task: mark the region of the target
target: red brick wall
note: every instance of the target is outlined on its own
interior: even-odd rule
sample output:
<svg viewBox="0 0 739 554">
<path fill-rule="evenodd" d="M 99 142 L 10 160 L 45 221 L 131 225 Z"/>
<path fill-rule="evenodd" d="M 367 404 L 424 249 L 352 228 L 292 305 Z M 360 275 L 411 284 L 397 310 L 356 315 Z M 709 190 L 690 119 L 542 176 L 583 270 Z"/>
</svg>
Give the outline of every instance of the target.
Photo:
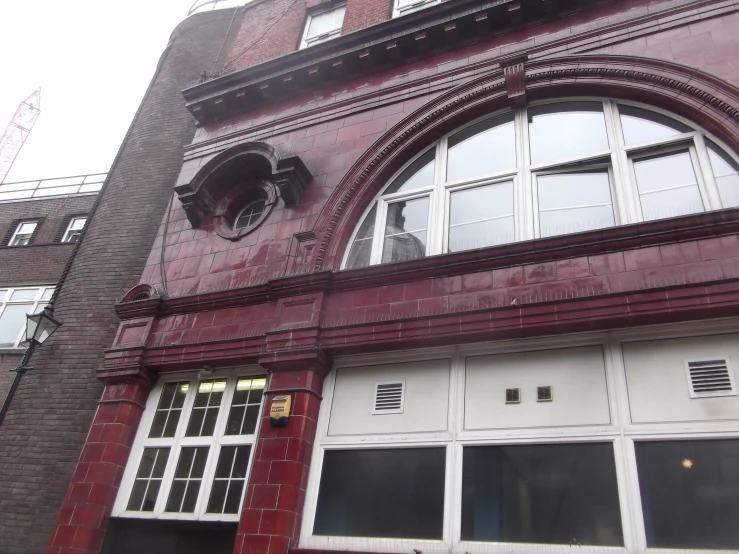
<svg viewBox="0 0 739 554">
<path fill-rule="evenodd" d="M 393 0 L 347 0 L 345 17 L 342 30 L 342 34 L 346 34 L 384 21 L 392 17 Z"/>
</svg>

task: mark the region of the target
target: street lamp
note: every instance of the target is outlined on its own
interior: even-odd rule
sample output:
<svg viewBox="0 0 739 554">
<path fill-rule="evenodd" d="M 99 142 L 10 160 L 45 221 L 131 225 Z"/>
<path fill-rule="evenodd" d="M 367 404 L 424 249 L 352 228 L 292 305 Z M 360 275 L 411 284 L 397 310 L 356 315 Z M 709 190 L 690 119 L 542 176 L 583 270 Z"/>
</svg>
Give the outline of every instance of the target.
<svg viewBox="0 0 739 554">
<path fill-rule="evenodd" d="M 62 324 L 53 317 L 53 307 L 50 305 L 45 307 L 43 311 L 36 314 L 27 314 L 27 323 L 25 333 L 25 339 L 23 343 L 28 345 L 20 365 L 12 371 L 16 373 L 7 396 L 0 410 L 0 425 L 1 425 L 7 412 L 24 373 L 32 368 L 26 365 L 30 359 L 36 347 L 44 343 Z"/>
</svg>

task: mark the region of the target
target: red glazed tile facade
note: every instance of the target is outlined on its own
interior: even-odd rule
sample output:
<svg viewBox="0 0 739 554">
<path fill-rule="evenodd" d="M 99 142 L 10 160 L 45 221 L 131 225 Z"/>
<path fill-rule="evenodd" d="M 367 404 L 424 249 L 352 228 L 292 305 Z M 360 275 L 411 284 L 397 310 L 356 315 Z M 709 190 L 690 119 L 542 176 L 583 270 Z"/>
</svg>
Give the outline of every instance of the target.
<svg viewBox="0 0 739 554">
<path fill-rule="evenodd" d="M 731 209 L 346 271 L 339 270 L 353 230 L 372 199 L 405 162 L 446 133 L 478 116 L 525 101 L 574 96 L 636 100 L 677 113 L 739 150 L 737 36 L 739 5 L 729 1 L 637 1 L 586 3 L 551 2 L 556 11 L 523 20 L 507 7 L 504 18 L 491 7 L 477 18 L 454 13 L 453 1 L 390 22 L 390 1 L 348 0 L 343 36 L 331 45 L 295 53 L 307 11 L 304 1 L 264 0 L 249 7 L 225 66 L 237 71 L 184 91 L 188 105 L 200 125 L 187 147 L 177 183 L 178 194 L 154 241 L 138 283 L 155 287 L 167 296 L 115 306 L 122 322 L 98 373 L 107 387 L 67 492 L 47 554 L 98 552 L 147 392 L 143 375 L 258 363 L 269 372 L 269 383 L 233 553 L 286 554 L 297 550 L 324 379 L 333 356 L 561 334 L 736 316 L 739 305 L 739 210 Z M 312 177 L 296 203 L 279 202 L 257 230 L 233 242 L 216 234 L 208 205 L 222 175 L 221 156 L 231 147 L 249 148 L 250 161 L 279 179 L 281 169 L 270 157 L 270 147 L 282 158 L 299 157 Z M 278 394 L 291 394 L 294 408 L 287 427 L 269 426 L 269 401 Z M 513 59 L 519 67 L 517 89 L 503 69 Z M 384 28 L 414 27 L 413 34 L 381 36 Z M 434 17 L 445 19 L 440 35 Z"/>
</svg>

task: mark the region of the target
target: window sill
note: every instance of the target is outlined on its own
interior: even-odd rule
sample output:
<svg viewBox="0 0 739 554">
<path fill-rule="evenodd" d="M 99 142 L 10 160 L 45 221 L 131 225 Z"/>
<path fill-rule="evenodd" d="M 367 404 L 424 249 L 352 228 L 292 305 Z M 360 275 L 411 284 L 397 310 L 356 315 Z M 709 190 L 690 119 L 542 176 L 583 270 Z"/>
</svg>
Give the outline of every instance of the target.
<svg viewBox="0 0 739 554">
<path fill-rule="evenodd" d="M 672 243 L 730 234 L 739 232 L 739 207 L 686 216 L 618 226 L 592 231 L 542 238 L 496 246 L 453 253 L 429 256 L 413 260 L 340 270 L 332 280 L 334 285 L 364 286 L 365 280 L 374 286 L 432 277 L 441 277 L 491 269 L 501 268 L 632 249 L 659 244 Z"/>
</svg>

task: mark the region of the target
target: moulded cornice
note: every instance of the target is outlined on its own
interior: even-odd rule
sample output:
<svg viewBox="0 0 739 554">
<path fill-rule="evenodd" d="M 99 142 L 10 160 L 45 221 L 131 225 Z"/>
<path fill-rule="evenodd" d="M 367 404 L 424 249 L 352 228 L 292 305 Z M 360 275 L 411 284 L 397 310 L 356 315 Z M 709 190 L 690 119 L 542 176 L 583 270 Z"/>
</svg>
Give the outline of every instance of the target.
<svg viewBox="0 0 739 554">
<path fill-rule="evenodd" d="M 385 68 L 430 56 L 450 49 L 488 39 L 492 34 L 501 34 L 566 14 L 550 10 L 539 0 L 458 0 L 454 2 L 445 2 L 403 17 L 399 17 L 266 62 L 230 73 L 185 89 L 183 93 L 187 107 L 201 124 L 222 120 L 255 106 L 294 93 L 296 88 L 306 90 L 323 85 L 327 79 L 370 73 Z M 615 0 L 600 0 L 586 4 L 588 8 L 610 3 Z"/>
</svg>

